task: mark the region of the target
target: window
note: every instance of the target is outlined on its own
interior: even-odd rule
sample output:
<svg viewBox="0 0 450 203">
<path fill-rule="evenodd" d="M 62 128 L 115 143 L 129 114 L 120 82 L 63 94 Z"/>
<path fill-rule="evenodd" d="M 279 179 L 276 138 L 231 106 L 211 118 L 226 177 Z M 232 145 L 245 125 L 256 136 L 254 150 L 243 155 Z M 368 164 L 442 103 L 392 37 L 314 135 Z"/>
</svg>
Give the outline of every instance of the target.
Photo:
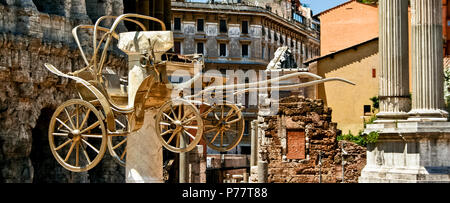
<svg viewBox="0 0 450 203">
<path fill-rule="evenodd" d="M 364 105 L 364 115 L 370 115 L 371 113 L 371 105 Z"/>
<path fill-rule="evenodd" d="M 219 47 L 220 49 L 219 56 L 224 57 L 226 57 L 227 54 L 225 53 L 227 52 L 226 49 L 226 44 L 222 43 L 218 46 L 221 46 Z"/>
<path fill-rule="evenodd" d="M 248 44 L 243 44 L 242 47 L 242 57 L 248 57 L 249 56 L 248 51 Z"/>
<path fill-rule="evenodd" d="M 202 42 L 198 42 L 197 45 L 197 54 L 204 54 L 204 43 Z"/>
<path fill-rule="evenodd" d="M 265 50 L 265 46 L 262 46 L 261 59 L 264 59 Z"/>
<path fill-rule="evenodd" d="M 376 70 L 374 67 L 372 70 L 372 78 L 376 78 Z"/>
<path fill-rule="evenodd" d="M 227 20 L 221 19 L 219 25 L 220 23 L 220 32 L 222 33 L 226 33 L 227 32 L 227 28 L 226 21 Z"/>
<path fill-rule="evenodd" d="M 248 21 L 242 21 L 242 33 L 244 34 L 248 34 Z"/>
<path fill-rule="evenodd" d="M 179 54 L 181 54 L 181 42 L 179 41 L 175 41 L 174 44 L 174 53 Z"/>
<path fill-rule="evenodd" d="M 204 32 L 204 19 L 197 19 L 197 31 L 200 32 Z"/>
<path fill-rule="evenodd" d="M 174 30 L 181 30 L 181 19 L 179 18 L 174 18 Z"/>
</svg>

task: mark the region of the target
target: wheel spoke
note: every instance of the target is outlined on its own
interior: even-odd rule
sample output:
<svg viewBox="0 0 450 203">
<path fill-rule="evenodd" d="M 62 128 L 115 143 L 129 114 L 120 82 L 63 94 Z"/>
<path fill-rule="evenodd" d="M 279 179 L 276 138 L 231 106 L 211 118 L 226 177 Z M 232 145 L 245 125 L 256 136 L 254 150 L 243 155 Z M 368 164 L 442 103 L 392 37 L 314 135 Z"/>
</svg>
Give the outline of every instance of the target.
<svg viewBox="0 0 450 203">
<path fill-rule="evenodd" d="M 182 121 L 182 125 L 188 124 L 189 123 L 195 119 L 196 119 L 196 116 L 194 116 L 184 121 Z"/>
<path fill-rule="evenodd" d="M 221 132 L 221 136 L 220 143 L 220 147 L 223 147 L 223 139 L 224 135 L 223 137 L 224 132 L 222 130 Z"/>
<path fill-rule="evenodd" d="M 71 132 L 64 129 L 59 129 L 57 130 L 63 132 L 67 134 L 68 133 L 69 133 Z"/>
<path fill-rule="evenodd" d="M 231 118 L 234 114 L 231 113 L 234 113 L 234 109 L 232 107 L 231 109 L 227 114 L 227 115 L 224 120 L 226 121 Z"/>
<path fill-rule="evenodd" d="M 170 108 L 172 115 L 176 118 L 174 119 L 178 119 L 175 112 L 172 105 L 171 107 L 170 105 Z"/>
<path fill-rule="evenodd" d="M 127 151 L 127 149 L 126 147 L 122 154 L 120 158 L 122 160 L 123 160 Z"/>
<path fill-rule="evenodd" d="M 67 138 L 68 134 L 69 133 L 52 133 L 52 135 L 57 136 L 66 136 Z"/>
<path fill-rule="evenodd" d="M 80 132 L 82 134 L 87 131 L 91 130 L 99 125 L 100 125 L 100 121 L 98 121 L 96 122 Z"/>
<path fill-rule="evenodd" d="M 224 117 L 224 105 L 221 105 L 221 119 L 225 118 Z"/>
<path fill-rule="evenodd" d="M 126 138 L 123 140 L 118 144 L 113 147 L 113 149 L 116 149 L 123 144 L 126 143 L 128 138 Z"/>
<path fill-rule="evenodd" d="M 220 129 L 215 135 L 211 141 L 210 140 L 210 144 L 212 144 L 220 133 Z"/>
<path fill-rule="evenodd" d="M 63 122 L 58 118 L 55 119 L 60 123 L 66 128 L 70 131 L 71 131 L 73 130 L 69 127 Z"/>
<path fill-rule="evenodd" d="M 160 125 L 170 126 L 170 124 L 165 122 L 160 122 Z"/>
<path fill-rule="evenodd" d="M 93 138 L 102 138 L 103 136 L 102 135 L 94 134 L 81 134 L 82 137 Z"/>
<path fill-rule="evenodd" d="M 175 131 L 173 130 L 168 130 L 164 132 L 159 135 L 162 136 L 169 134 L 169 133 Z"/>
<path fill-rule="evenodd" d="M 172 135 L 167 142 L 169 145 L 171 143 L 173 139 L 178 133 L 172 133 Z"/>
<path fill-rule="evenodd" d="M 215 120 L 220 120 L 220 119 L 217 115 L 216 113 L 213 113 L 215 118 L 217 119 Z"/>
<path fill-rule="evenodd" d="M 175 122 L 174 120 L 165 113 L 163 111 L 163 115 L 169 119 L 170 121 Z M 175 116 L 175 115 L 174 114 L 174 116 Z"/>
<path fill-rule="evenodd" d="M 195 115 L 194 117 L 190 117 L 193 113 L 194 115 L 194 112 L 190 112 L 189 114 L 184 113 L 186 114 L 184 114 L 182 119 L 180 119 L 183 123 L 186 119 L 187 117 L 188 119 L 188 120 L 192 118 L 195 118 Z"/>
<path fill-rule="evenodd" d="M 64 110 L 68 118 L 68 120 L 69 120 L 71 125 L 73 129 L 76 129 L 76 127 L 73 122 L 72 119 L 73 116 L 70 116 L 66 108 L 64 108 Z"/>
<path fill-rule="evenodd" d="M 76 127 L 78 130 L 80 126 L 79 125 L 79 105 L 76 105 Z"/>
<path fill-rule="evenodd" d="M 80 142 L 81 147 L 83 151 L 83 153 L 85 157 L 89 164 L 91 164 L 91 161 L 84 146 L 83 145 L 82 146 Z"/>
<path fill-rule="evenodd" d="M 216 128 L 212 128 L 208 130 L 203 133 L 206 134 L 212 132 L 216 130 Z"/>
<path fill-rule="evenodd" d="M 187 131 L 185 130 L 183 130 L 185 134 L 186 134 L 194 140 L 195 140 L 195 137 Z"/>
<path fill-rule="evenodd" d="M 68 153 L 65 158 L 64 161 L 67 162 L 71 154 L 76 143 L 77 142 L 73 142 L 70 148 Z"/>
<path fill-rule="evenodd" d="M 93 146 L 85 140 L 83 139 L 81 139 L 82 141 L 92 149 L 98 154 L 99 152 L 99 150 L 98 150 Z"/>
<path fill-rule="evenodd" d="M 55 151 L 58 151 L 59 150 L 71 142 L 73 141 L 70 139 L 68 140 L 67 141 L 56 148 L 55 147 Z"/>
<path fill-rule="evenodd" d="M 183 126 L 184 128 L 189 129 L 196 129 L 197 131 L 198 127 L 196 126 Z"/>
<path fill-rule="evenodd" d="M 226 123 L 230 125 L 238 122 L 242 119 L 238 118 L 237 119 L 227 122 Z"/>
<path fill-rule="evenodd" d="M 214 110 L 214 107 L 209 108 L 207 111 L 206 111 L 201 114 L 202 117 L 208 117 L 206 116 Z"/>
<path fill-rule="evenodd" d="M 80 123 L 80 128 L 82 128 L 86 122 L 88 118 L 91 111 L 91 109 L 87 109 L 89 110 L 87 111 L 85 116 L 81 124 Z"/>
<path fill-rule="evenodd" d="M 79 165 L 79 144 L 81 143 L 77 142 L 76 143 L 76 165 L 74 166 L 78 167 Z"/>
<path fill-rule="evenodd" d="M 177 120 L 180 120 L 181 119 L 181 115 L 183 110 L 182 107 L 184 107 L 183 104 L 180 104 L 178 107 L 178 115 Z"/>
</svg>

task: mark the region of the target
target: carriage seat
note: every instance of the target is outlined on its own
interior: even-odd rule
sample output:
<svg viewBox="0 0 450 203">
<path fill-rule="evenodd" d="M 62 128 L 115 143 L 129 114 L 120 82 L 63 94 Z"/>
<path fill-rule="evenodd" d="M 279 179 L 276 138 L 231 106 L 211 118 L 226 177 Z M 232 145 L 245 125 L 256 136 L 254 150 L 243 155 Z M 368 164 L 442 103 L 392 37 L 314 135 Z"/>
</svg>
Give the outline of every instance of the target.
<svg viewBox="0 0 450 203">
<path fill-rule="evenodd" d="M 155 62 L 160 62 L 161 56 L 166 52 L 172 48 L 174 44 L 173 35 L 173 31 L 137 31 L 135 32 L 125 32 L 119 34 L 118 48 L 120 49 L 128 55 L 133 54 L 138 54 L 149 53 L 154 52 L 158 60 Z"/>
</svg>

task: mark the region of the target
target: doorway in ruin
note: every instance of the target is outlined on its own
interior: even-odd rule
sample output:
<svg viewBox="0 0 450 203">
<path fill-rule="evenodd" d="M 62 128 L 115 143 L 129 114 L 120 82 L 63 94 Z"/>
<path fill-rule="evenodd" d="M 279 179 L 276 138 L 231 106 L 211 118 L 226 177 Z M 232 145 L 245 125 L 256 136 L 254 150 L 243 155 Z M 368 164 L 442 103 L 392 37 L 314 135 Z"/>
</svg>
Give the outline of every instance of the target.
<svg viewBox="0 0 450 203">
<path fill-rule="evenodd" d="M 33 0 L 33 2 L 39 12 L 57 15 L 61 16 L 65 16 L 65 12 L 64 5 L 65 4 L 64 0 Z"/>
<path fill-rule="evenodd" d="M 61 166 L 59 164 L 53 156 L 50 149 L 49 145 L 48 134 L 48 129 L 49 125 L 54 109 L 50 108 L 45 108 L 41 110 L 41 113 L 37 121 L 34 129 L 32 129 L 32 148 L 31 152 L 30 157 L 34 170 L 33 183 L 65 183 L 70 182 L 70 172 L 66 170 Z"/>
</svg>

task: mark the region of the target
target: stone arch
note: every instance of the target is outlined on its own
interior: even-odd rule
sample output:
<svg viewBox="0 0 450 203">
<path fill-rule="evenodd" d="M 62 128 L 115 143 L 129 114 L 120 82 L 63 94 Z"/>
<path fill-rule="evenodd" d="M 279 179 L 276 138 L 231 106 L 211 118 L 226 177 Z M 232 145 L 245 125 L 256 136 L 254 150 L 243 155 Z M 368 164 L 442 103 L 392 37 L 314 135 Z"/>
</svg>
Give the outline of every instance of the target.
<svg viewBox="0 0 450 203">
<path fill-rule="evenodd" d="M 34 170 L 33 183 L 58 183 L 81 182 L 89 182 L 88 178 L 87 173 L 73 173 L 68 171 L 58 164 L 56 160 L 53 156 L 50 150 L 48 138 L 48 128 L 51 117 L 55 109 L 50 107 L 42 108 L 40 115 L 37 120 L 35 128 L 32 129 L 32 147 L 30 155 L 31 162 Z"/>
<path fill-rule="evenodd" d="M 57 15 L 61 16 L 65 16 L 65 13 L 64 0 L 32 0 L 36 7 L 39 12 Z"/>
<path fill-rule="evenodd" d="M 104 3 L 104 0 L 86 0 L 86 10 L 87 14 L 92 21 L 94 23 L 95 23 L 97 19 L 105 13 L 104 11 L 102 12 L 102 8 L 104 10 L 104 7 L 99 5 Z"/>
</svg>

